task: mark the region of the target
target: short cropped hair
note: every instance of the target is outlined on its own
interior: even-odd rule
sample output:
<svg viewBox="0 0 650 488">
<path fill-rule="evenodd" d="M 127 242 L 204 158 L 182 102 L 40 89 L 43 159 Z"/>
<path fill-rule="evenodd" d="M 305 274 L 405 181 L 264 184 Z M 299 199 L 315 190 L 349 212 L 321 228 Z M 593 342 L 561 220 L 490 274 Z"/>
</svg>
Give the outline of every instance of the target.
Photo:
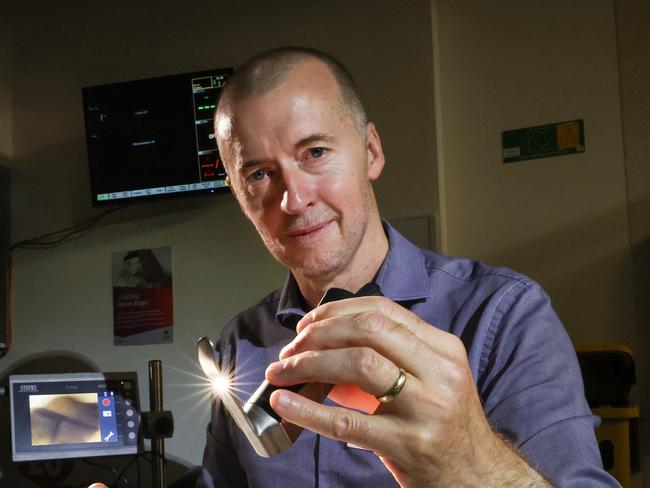
<svg viewBox="0 0 650 488">
<path fill-rule="evenodd" d="M 336 82 L 339 90 L 341 104 L 348 112 L 355 124 L 360 134 L 365 136 L 365 130 L 367 123 L 367 116 L 352 76 L 342 63 L 332 56 L 324 52 L 310 48 L 289 46 L 276 48 L 258 53 L 240 66 L 228 80 L 220 96 L 220 100 L 228 99 L 241 100 L 251 96 L 263 95 L 277 86 L 285 79 L 291 69 L 297 64 L 304 61 L 313 60 L 319 61 L 326 65 Z"/>
<path fill-rule="evenodd" d="M 127 263 L 125 262 L 127 261 L 134 258 L 140 258 L 140 252 L 138 251 L 129 251 L 123 258 L 123 263 Z"/>
</svg>

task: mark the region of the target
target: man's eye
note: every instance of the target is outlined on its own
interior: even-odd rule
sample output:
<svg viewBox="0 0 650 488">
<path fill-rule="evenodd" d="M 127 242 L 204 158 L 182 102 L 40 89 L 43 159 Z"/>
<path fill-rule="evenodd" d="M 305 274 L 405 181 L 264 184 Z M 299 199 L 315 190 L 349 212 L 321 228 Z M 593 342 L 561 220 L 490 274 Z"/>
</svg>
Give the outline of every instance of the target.
<svg viewBox="0 0 650 488">
<path fill-rule="evenodd" d="M 249 177 L 250 180 L 259 181 L 263 180 L 266 176 L 267 174 L 265 170 L 259 169 L 250 174 Z"/>
<path fill-rule="evenodd" d="M 325 153 L 325 149 L 321 147 L 317 147 L 313 148 L 310 148 L 309 151 L 310 156 L 314 158 L 318 158 L 322 157 Z"/>
</svg>

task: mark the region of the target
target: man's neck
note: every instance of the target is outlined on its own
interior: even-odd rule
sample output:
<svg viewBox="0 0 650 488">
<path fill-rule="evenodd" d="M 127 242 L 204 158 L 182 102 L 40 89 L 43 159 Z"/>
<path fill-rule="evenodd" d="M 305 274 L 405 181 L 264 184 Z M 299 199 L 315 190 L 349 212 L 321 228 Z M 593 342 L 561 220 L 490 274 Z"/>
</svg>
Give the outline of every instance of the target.
<svg viewBox="0 0 650 488">
<path fill-rule="evenodd" d="M 360 245 L 348 266 L 343 270 L 338 270 L 330 275 L 306 276 L 294 273 L 294 277 L 303 296 L 307 303 L 311 308 L 315 307 L 327 290 L 333 287 L 342 288 L 355 293 L 364 285 L 374 279 L 380 268 L 388 252 L 389 243 L 380 220 L 378 216 L 376 222 L 371 223 Z"/>
</svg>

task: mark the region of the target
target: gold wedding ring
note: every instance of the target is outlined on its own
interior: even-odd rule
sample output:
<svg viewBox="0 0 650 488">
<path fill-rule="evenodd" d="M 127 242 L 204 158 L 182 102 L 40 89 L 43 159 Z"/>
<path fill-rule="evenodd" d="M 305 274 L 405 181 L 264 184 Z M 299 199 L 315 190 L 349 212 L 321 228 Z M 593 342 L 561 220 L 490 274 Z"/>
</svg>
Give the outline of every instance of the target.
<svg viewBox="0 0 650 488">
<path fill-rule="evenodd" d="M 382 403 L 388 403 L 392 401 L 402 390 L 406 382 L 406 373 L 401 367 L 399 370 L 399 375 L 397 379 L 390 389 L 386 391 L 383 395 L 375 397 Z"/>
</svg>

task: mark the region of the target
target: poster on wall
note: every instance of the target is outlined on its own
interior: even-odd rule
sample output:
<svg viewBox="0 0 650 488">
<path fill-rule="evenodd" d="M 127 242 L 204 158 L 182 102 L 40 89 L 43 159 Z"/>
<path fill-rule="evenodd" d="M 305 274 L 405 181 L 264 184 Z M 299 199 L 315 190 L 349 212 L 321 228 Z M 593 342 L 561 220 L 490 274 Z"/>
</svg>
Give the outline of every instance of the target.
<svg viewBox="0 0 650 488">
<path fill-rule="evenodd" d="M 171 266 L 172 262 L 171 246 L 151 249 L 141 249 L 112 253 L 113 313 L 114 335 L 114 345 L 136 345 L 173 343 L 173 302 Z"/>
</svg>

